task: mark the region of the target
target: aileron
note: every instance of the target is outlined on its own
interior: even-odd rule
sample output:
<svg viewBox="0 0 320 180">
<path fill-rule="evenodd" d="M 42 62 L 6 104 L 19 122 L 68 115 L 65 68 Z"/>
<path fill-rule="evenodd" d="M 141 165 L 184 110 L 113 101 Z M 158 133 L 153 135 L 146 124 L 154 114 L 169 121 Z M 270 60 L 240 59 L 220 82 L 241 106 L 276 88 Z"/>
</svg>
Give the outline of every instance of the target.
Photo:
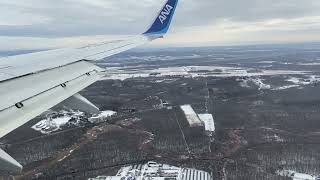
<svg viewBox="0 0 320 180">
<path fill-rule="evenodd" d="M 100 79 L 101 74 L 100 76 L 99 72 L 91 71 L 90 75 L 84 74 L 76 78 L 64 83 L 63 82 L 64 86 L 59 85 L 59 84 L 36 95 L 32 96 L 27 99 L 20 101 L 23 105 L 23 107 L 19 108 L 14 105 L 8 107 L 0 111 L 0 137 L 2 137 L 23 124 L 39 115 L 43 112 L 49 109 L 85 88 Z"/>
<path fill-rule="evenodd" d="M 75 63 L 62 67 L 49 70 L 34 74 L 11 80 L 0 83 L 0 97 L 1 101 L 0 106 L 0 111 L 26 99 L 27 99 L 45 91 L 61 84 L 72 80 L 94 70 L 98 71 L 102 71 L 102 69 L 90 63 L 83 61 Z"/>
</svg>

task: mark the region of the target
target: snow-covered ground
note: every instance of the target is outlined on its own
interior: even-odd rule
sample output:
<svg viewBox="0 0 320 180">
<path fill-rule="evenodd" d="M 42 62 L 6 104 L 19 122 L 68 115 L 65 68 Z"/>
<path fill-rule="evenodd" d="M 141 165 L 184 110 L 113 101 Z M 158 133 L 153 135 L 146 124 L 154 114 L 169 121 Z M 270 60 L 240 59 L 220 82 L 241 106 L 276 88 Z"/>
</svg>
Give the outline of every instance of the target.
<svg viewBox="0 0 320 180">
<path fill-rule="evenodd" d="M 263 84 L 263 80 L 258 78 L 256 79 L 251 79 L 253 83 L 257 86 L 258 86 L 259 91 L 260 90 L 265 89 L 270 89 L 271 87 L 272 86 L 264 83 Z"/>
<path fill-rule="evenodd" d="M 197 114 L 196 114 L 191 105 L 181 105 L 180 107 L 184 113 L 187 120 L 190 126 L 190 127 L 194 127 L 201 126 L 203 125 Z"/>
<path fill-rule="evenodd" d="M 303 86 L 308 85 L 315 83 L 320 82 L 320 76 L 313 75 L 308 71 L 275 70 L 255 69 L 251 68 L 239 67 L 213 66 L 181 66 L 177 67 L 155 68 L 149 67 L 145 69 L 147 67 L 141 66 L 134 67 L 116 67 L 108 68 L 106 76 L 100 80 L 114 79 L 123 80 L 131 78 L 135 78 L 156 77 L 169 77 L 180 76 L 193 78 L 198 77 L 239 77 L 238 81 L 242 87 L 246 87 L 248 88 L 256 86 L 260 90 L 267 90 L 267 89 L 276 91 L 279 90 L 283 90 L 293 88 L 303 88 Z M 271 84 L 267 84 L 264 77 L 269 76 L 274 76 L 277 75 L 284 75 L 291 76 L 285 81 L 283 86 L 275 86 Z M 266 63 L 270 64 L 275 62 L 271 62 L 259 62 L 262 63 Z M 159 83 L 164 82 L 161 80 L 160 80 L 154 82 Z M 300 77 L 305 75 L 305 78 Z"/>
<path fill-rule="evenodd" d="M 275 142 L 282 143 L 286 141 L 278 135 L 276 134 L 272 134 L 274 135 L 268 135 L 264 137 L 268 142 Z"/>
<path fill-rule="evenodd" d="M 274 90 L 283 90 L 293 88 L 302 88 L 307 85 L 314 84 L 320 82 L 320 76 L 312 75 L 303 75 L 305 76 L 304 78 L 300 77 L 300 78 L 292 76 L 285 80 L 284 83 L 286 83 L 286 85 L 280 86 L 276 86 L 269 84 L 265 83 L 265 80 L 262 78 L 258 76 L 256 77 L 251 77 L 241 78 L 237 79 L 241 87 L 249 88 L 253 85 L 257 86 L 259 90 L 263 90 L 267 89 Z M 290 83 L 292 84 L 288 84 L 288 82 Z"/>
<path fill-rule="evenodd" d="M 166 55 L 160 55 L 142 56 L 136 56 L 134 55 L 122 57 L 119 59 L 122 61 L 155 61 L 169 61 L 181 59 L 193 59 L 202 57 L 201 55 L 197 54 L 191 54 L 189 55 L 174 56 Z"/>
<path fill-rule="evenodd" d="M 290 78 L 285 81 L 290 82 L 296 85 L 308 85 L 320 82 L 320 77 L 315 75 L 310 75 L 309 77 L 305 78 L 290 77 Z"/>
<path fill-rule="evenodd" d="M 69 123 L 77 126 L 78 125 L 80 120 L 84 115 L 84 113 L 79 111 L 69 111 L 71 112 L 65 111 L 60 111 L 59 113 L 51 115 L 48 115 L 46 119 L 44 119 L 39 122 L 31 127 L 33 129 L 42 133 L 43 134 L 49 134 L 56 131 L 60 130 L 61 128 Z M 73 120 L 72 122 L 70 121 Z"/>
<path fill-rule="evenodd" d="M 274 90 L 282 90 L 292 88 L 303 88 L 303 86 L 309 85 L 313 84 L 318 83 L 320 82 L 320 76 L 312 75 L 306 75 L 306 77 L 304 78 L 291 77 L 284 81 L 292 83 L 291 85 L 287 85 L 280 87 L 274 88 Z"/>
<path fill-rule="evenodd" d="M 276 87 L 272 89 L 274 90 L 283 90 L 293 88 L 300 87 L 300 85 L 284 85 L 286 86 Z"/>
<path fill-rule="evenodd" d="M 319 62 L 314 62 L 312 63 L 300 63 L 297 65 L 308 66 L 319 66 L 320 64 Z"/>
<path fill-rule="evenodd" d="M 148 77 L 152 76 L 156 77 L 171 76 L 176 76 L 199 77 L 249 77 L 260 76 L 283 75 L 301 75 L 311 73 L 307 71 L 300 71 L 278 70 L 260 70 L 248 68 L 238 67 L 213 66 L 180 66 L 178 67 L 173 67 L 148 69 L 146 70 L 141 67 L 129 67 L 107 68 L 107 75 L 101 80 L 111 79 L 115 79 L 124 80 L 129 78 L 144 77 Z"/>
<path fill-rule="evenodd" d="M 49 134 L 53 132 L 55 132 L 62 129 L 62 127 L 67 125 L 80 126 L 81 124 L 81 119 L 85 118 L 85 113 L 84 113 L 80 111 L 64 111 L 64 110 L 57 113 L 50 115 L 47 116 L 47 117 L 31 127 L 33 129 L 42 133 L 43 134 Z M 100 121 L 117 113 L 113 111 L 101 111 L 100 114 L 92 116 L 88 120 L 93 123 Z"/>
<path fill-rule="evenodd" d="M 258 63 L 265 64 L 271 64 L 277 62 L 275 61 L 261 61 Z"/>
<path fill-rule="evenodd" d="M 292 178 L 294 180 L 317 180 L 317 177 L 312 175 L 301 173 L 296 172 L 291 170 L 280 170 L 276 172 L 278 173 L 277 174 L 281 176 L 288 177 Z"/>
<path fill-rule="evenodd" d="M 256 77 L 256 78 L 239 79 L 236 80 L 239 81 L 240 81 L 240 85 L 241 87 L 245 87 L 247 88 L 251 87 L 250 84 L 250 83 L 253 84 L 258 87 L 259 90 L 267 89 L 271 89 L 271 85 L 267 84 L 266 84 L 263 82 L 264 80 L 260 78 Z"/>
<path fill-rule="evenodd" d="M 106 118 L 110 117 L 116 114 L 116 112 L 114 111 L 107 110 L 109 111 L 101 111 L 100 114 L 98 114 L 93 116 L 88 119 L 91 123 L 94 123 L 102 121 Z"/>
</svg>

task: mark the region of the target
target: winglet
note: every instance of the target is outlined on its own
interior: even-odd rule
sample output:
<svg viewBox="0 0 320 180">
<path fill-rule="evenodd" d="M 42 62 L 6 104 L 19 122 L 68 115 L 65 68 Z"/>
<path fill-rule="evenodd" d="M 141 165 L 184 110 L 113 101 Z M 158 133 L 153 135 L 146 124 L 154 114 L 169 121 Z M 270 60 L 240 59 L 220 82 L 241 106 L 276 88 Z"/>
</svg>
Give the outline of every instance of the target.
<svg viewBox="0 0 320 180">
<path fill-rule="evenodd" d="M 168 0 L 167 2 L 161 10 L 160 12 L 151 26 L 143 35 L 162 35 L 166 34 L 169 28 L 175 12 L 178 2 L 178 0 Z"/>
</svg>

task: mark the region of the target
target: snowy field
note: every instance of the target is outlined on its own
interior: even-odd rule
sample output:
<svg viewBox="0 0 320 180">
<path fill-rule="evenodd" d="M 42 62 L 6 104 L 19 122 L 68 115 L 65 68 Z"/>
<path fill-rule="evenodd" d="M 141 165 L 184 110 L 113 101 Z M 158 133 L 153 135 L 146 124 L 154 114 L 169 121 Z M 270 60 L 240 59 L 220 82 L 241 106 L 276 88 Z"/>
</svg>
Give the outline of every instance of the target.
<svg viewBox="0 0 320 180">
<path fill-rule="evenodd" d="M 89 118 L 88 120 L 92 123 L 97 123 L 103 121 L 104 121 L 104 119 L 112 116 L 116 114 L 116 112 L 114 111 L 106 110 L 108 111 L 104 111 L 100 112 L 100 114 L 95 115 Z"/>
<path fill-rule="evenodd" d="M 291 170 L 280 170 L 282 171 L 277 171 L 277 174 L 281 176 L 292 178 L 292 180 L 319 180 L 320 178 L 320 177 L 316 178 L 318 177 L 312 175 L 301 173 L 296 172 Z"/>
<path fill-rule="evenodd" d="M 276 91 L 277 90 L 283 90 L 293 88 L 297 88 L 301 89 L 305 86 L 315 84 L 319 82 L 320 82 L 320 76 L 312 75 L 304 75 L 303 74 L 304 78 L 300 77 L 296 77 L 294 76 L 288 75 L 288 78 L 284 80 L 283 84 L 286 84 L 281 86 L 277 85 L 274 85 L 266 83 L 264 78 L 262 77 L 256 77 L 238 78 L 237 80 L 240 84 L 241 87 L 248 88 L 252 87 L 252 85 L 256 86 L 259 90 L 265 90 L 267 89 Z"/>
<path fill-rule="evenodd" d="M 47 117 L 31 127 L 33 129 L 42 133 L 43 134 L 49 134 L 57 131 L 62 129 L 65 126 L 81 126 L 82 119 L 86 119 L 85 115 L 86 114 L 80 111 L 64 111 L 64 110 L 57 113 L 47 115 Z M 95 115 L 89 118 L 88 120 L 92 123 L 96 123 L 101 121 L 111 116 L 116 114 L 116 112 L 112 111 L 101 111 L 100 114 Z"/>
<path fill-rule="evenodd" d="M 132 78 L 142 78 L 155 77 L 159 78 L 176 77 L 187 77 L 191 78 L 204 77 L 220 77 L 225 78 L 232 77 L 236 77 L 241 86 L 246 88 L 255 87 L 261 90 L 270 90 L 277 91 L 284 90 L 292 88 L 297 88 L 301 89 L 305 86 L 314 84 L 320 82 L 320 75 L 314 75 L 312 71 L 284 70 L 256 69 L 252 68 L 236 67 L 214 66 L 188 66 L 174 67 L 158 68 L 138 66 L 136 67 L 117 67 L 107 68 L 107 74 L 100 80 L 124 80 Z M 265 80 L 268 77 L 274 77 L 276 76 L 288 77 L 284 79 L 281 85 L 268 84 Z M 156 83 L 160 83 L 164 80 L 157 80 Z"/>
<path fill-rule="evenodd" d="M 124 80 L 130 78 L 145 77 L 156 76 L 154 77 L 177 76 L 185 76 L 193 78 L 198 77 L 249 77 L 262 76 L 285 75 L 302 75 L 309 74 L 312 72 L 306 71 L 280 70 L 267 70 L 259 69 L 259 70 L 251 68 L 235 67 L 213 66 L 186 66 L 176 67 L 158 68 L 145 70 L 139 66 L 140 67 L 119 67 L 107 68 L 106 71 L 107 73 L 105 77 L 100 80 L 115 79 Z"/>
</svg>

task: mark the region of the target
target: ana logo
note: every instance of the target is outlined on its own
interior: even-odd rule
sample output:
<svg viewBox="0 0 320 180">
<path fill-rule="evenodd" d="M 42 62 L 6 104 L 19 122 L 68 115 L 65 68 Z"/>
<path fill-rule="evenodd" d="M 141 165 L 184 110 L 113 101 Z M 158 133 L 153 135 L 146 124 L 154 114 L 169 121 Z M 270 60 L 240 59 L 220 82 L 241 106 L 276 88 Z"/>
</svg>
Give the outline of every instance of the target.
<svg viewBox="0 0 320 180">
<path fill-rule="evenodd" d="M 165 20 L 166 20 L 168 15 L 170 14 L 172 9 L 174 8 L 168 4 L 167 3 L 165 7 L 161 12 L 159 18 L 160 22 L 163 24 Z"/>
</svg>

